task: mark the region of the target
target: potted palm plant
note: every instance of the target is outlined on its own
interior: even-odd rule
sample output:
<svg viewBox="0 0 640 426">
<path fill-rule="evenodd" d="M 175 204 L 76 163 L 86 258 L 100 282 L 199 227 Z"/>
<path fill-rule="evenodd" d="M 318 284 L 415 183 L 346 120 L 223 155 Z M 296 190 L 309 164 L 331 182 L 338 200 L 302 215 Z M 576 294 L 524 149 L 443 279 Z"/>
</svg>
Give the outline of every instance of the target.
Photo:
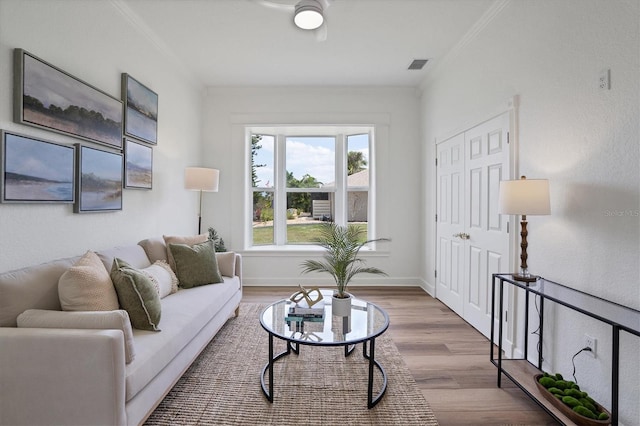
<svg viewBox="0 0 640 426">
<path fill-rule="evenodd" d="M 364 240 L 365 230 L 361 227 L 355 225 L 341 226 L 331 222 L 327 222 L 322 225 L 319 237 L 317 239 L 317 243 L 326 250 L 323 256 L 323 260 L 306 260 L 301 265 L 303 269 L 302 273 L 319 272 L 325 272 L 331 275 L 336 283 L 337 289 L 334 293 L 332 301 L 332 311 L 335 316 L 348 316 L 350 312 L 351 297 L 348 291 L 348 284 L 355 275 L 362 273 L 367 273 L 379 275 L 388 275 L 383 271 L 375 267 L 365 266 L 365 261 L 358 257 L 361 248 L 367 244 L 376 241 L 390 241 L 384 238 L 369 240 Z"/>
</svg>

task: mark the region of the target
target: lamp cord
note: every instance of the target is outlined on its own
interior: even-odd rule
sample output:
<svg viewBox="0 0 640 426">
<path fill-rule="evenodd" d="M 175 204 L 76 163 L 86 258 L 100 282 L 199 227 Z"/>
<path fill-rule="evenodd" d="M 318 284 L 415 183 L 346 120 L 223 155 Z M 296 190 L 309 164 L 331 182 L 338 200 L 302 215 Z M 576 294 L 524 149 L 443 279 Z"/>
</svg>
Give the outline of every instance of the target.
<svg viewBox="0 0 640 426">
<path fill-rule="evenodd" d="M 536 335 L 538 336 L 538 340 L 536 346 L 538 353 L 541 354 L 542 352 L 541 342 L 540 335 L 540 323 L 539 321 L 538 328 L 531 333 L 532 335 Z M 534 303 L 538 317 L 539 318 L 540 317 L 540 313 L 538 303 L 538 299 L 539 295 L 535 295 L 534 298 Z M 544 359 L 541 355 L 541 360 L 544 361 Z"/>
<path fill-rule="evenodd" d="M 581 352 L 586 351 L 591 351 L 591 348 L 589 347 L 585 347 L 583 348 L 575 354 L 573 355 L 572 359 L 573 371 L 572 376 L 573 374 L 574 381 L 577 385 L 578 383 L 578 382 L 575 375 L 576 371 L 575 360 L 576 356 L 580 354 Z"/>
</svg>

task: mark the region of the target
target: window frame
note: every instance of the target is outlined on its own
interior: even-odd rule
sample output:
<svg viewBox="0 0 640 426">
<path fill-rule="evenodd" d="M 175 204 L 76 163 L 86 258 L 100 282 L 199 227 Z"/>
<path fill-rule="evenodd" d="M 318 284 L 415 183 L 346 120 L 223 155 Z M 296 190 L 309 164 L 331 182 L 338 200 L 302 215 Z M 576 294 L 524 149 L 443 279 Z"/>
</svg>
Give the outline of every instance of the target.
<svg viewBox="0 0 640 426">
<path fill-rule="evenodd" d="M 245 126 L 247 153 L 247 185 L 245 186 L 247 194 L 247 204 L 244 210 L 248 223 L 245 229 L 245 251 L 289 251 L 296 250 L 305 251 L 321 249 L 318 245 L 311 242 L 307 244 L 287 244 L 287 193 L 333 193 L 335 202 L 333 221 L 341 225 L 348 224 L 348 193 L 354 191 L 366 191 L 368 195 L 367 206 L 367 240 L 375 239 L 375 195 L 374 191 L 375 173 L 375 127 L 371 125 L 349 126 L 297 126 Z M 302 138 L 326 137 L 335 139 L 334 185 L 329 187 L 323 185 L 318 188 L 287 188 L 286 144 L 288 138 Z M 251 176 L 253 162 L 251 140 L 253 135 L 269 136 L 274 138 L 274 156 L 273 160 L 274 184 L 269 187 L 260 186 L 254 187 Z M 368 167 L 369 171 L 368 186 L 348 187 L 347 180 L 348 173 L 347 166 L 348 142 L 349 136 L 368 135 Z M 254 210 L 253 197 L 254 192 L 268 192 L 273 194 L 273 244 L 261 245 L 253 245 L 253 214 Z M 369 243 L 362 249 L 366 251 L 375 251 L 375 243 Z"/>
</svg>

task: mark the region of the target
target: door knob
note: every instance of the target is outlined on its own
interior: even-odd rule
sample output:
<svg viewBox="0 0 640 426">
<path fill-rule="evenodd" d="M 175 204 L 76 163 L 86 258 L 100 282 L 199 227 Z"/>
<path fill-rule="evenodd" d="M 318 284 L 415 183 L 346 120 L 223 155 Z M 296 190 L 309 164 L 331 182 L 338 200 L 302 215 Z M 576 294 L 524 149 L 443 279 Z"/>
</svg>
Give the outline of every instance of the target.
<svg viewBox="0 0 640 426">
<path fill-rule="evenodd" d="M 458 234 L 454 234 L 453 237 L 457 237 L 463 239 L 463 240 L 467 240 L 470 239 L 470 235 L 466 233 L 456 233 Z"/>
</svg>

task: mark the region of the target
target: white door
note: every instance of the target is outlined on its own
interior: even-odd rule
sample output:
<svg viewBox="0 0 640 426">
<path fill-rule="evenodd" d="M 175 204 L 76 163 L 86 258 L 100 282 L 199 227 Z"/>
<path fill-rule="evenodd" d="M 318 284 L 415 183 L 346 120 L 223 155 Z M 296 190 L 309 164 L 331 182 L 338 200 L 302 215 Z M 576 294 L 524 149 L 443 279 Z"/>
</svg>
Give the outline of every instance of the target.
<svg viewBox="0 0 640 426">
<path fill-rule="evenodd" d="M 506 113 L 471 129 L 438 145 L 437 152 L 446 152 L 450 144 L 457 146 L 462 136 L 462 154 L 459 169 L 453 172 L 450 165 L 442 171 L 439 158 L 437 177 L 440 191 L 446 189 L 447 182 L 455 179 L 451 176 L 460 174 L 464 178 L 462 201 L 457 201 L 458 213 L 453 213 L 454 207 L 447 207 L 445 213 L 448 222 L 442 223 L 438 215 L 437 257 L 438 273 L 436 296 L 487 337 L 490 333 L 491 321 L 491 296 L 492 274 L 509 270 L 509 236 L 506 229 L 509 216 L 501 216 L 498 211 L 499 181 L 510 178 L 508 133 L 509 129 L 509 113 Z M 455 266 L 458 272 L 450 274 L 458 280 L 461 276 L 462 285 L 445 275 Z M 440 284 L 441 270 L 444 266 L 444 281 L 448 284 Z M 438 200 L 439 206 L 443 200 L 452 206 L 456 205 L 446 198 Z M 458 219 L 461 225 L 454 226 L 451 217 Z M 452 299 L 453 288 L 460 289 Z M 460 265 L 454 265 L 454 256 Z M 449 239 L 448 246 L 443 240 Z M 461 256 L 458 247 L 463 251 Z"/>
<path fill-rule="evenodd" d="M 464 160 L 464 134 L 460 134 L 442 143 L 437 146 L 437 244 L 436 251 L 437 255 L 436 264 L 437 268 L 436 285 L 436 296 L 459 315 L 463 317 L 463 308 L 464 263 L 465 253 L 464 240 L 454 236 L 463 232 L 465 226 L 464 215 L 464 201 L 465 197 L 464 182 L 465 177 Z"/>
</svg>

